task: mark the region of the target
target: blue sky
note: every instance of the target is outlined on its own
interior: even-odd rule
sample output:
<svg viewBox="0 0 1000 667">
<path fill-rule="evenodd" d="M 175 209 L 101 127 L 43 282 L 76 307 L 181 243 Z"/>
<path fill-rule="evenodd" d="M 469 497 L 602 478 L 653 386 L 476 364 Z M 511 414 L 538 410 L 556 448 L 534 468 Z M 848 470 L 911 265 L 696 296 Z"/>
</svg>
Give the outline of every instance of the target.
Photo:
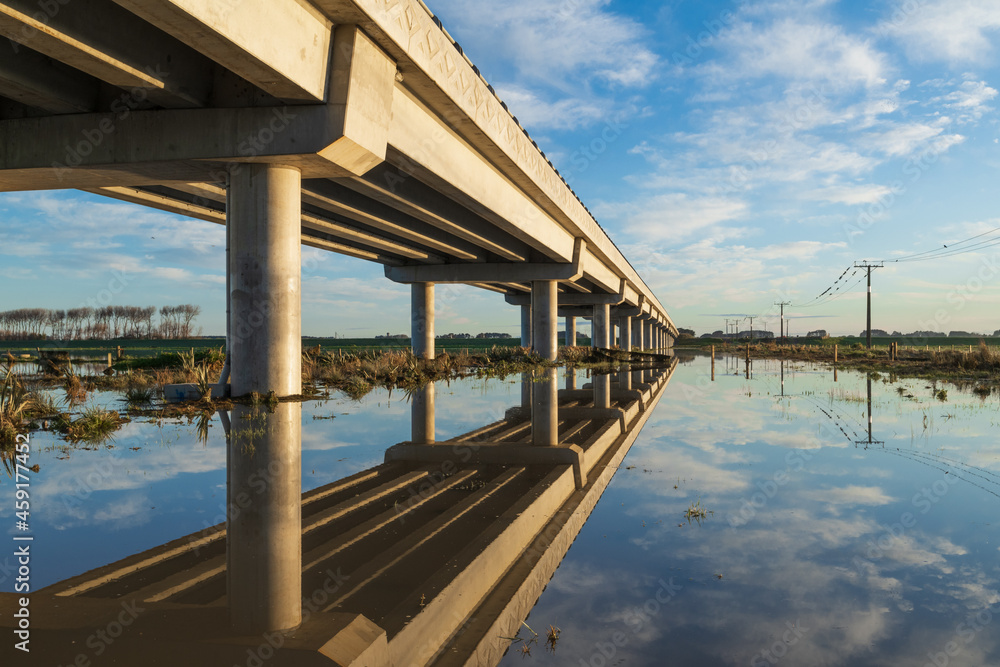
<svg viewBox="0 0 1000 667">
<path fill-rule="evenodd" d="M 864 329 L 864 283 L 846 297 L 804 308 L 856 260 L 887 259 L 924 251 L 1000 227 L 1000 133 L 997 112 L 1000 77 L 1000 4 L 987 0 L 701 2 L 697 1 L 510 0 L 501 4 L 435 0 L 428 3 L 663 302 L 677 325 L 703 332 L 724 328 L 724 317 L 737 313 L 761 315 L 772 331 L 777 329 L 776 300 L 790 301 L 791 334 L 816 328 L 855 334 Z M 140 305 L 200 303 L 205 334 L 224 332 L 223 229 L 216 226 L 72 191 L 0 194 L 2 309 L 25 306 L 74 307 L 93 299 Z M 1000 247 L 934 261 L 894 264 L 874 272 L 874 327 L 907 332 L 917 329 L 992 331 L 1000 328 Z M 385 280 L 378 265 L 304 248 L 303 329 L 305 334 L 355 336 L 408 331 L 408 289 Z M 518 331 L 518 313 L 497 295 L 466 287 L 439 291 L 437 331 Z"/>
</svg>

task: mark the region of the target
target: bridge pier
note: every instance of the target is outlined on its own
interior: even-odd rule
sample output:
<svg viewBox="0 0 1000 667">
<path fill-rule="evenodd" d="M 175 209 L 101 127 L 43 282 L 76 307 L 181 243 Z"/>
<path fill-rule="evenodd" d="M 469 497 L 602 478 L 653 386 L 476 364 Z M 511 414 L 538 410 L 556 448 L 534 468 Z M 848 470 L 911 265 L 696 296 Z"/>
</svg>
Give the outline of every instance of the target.
<svg viewBox="0 0 1000 667">
<path fill-rule="evenodd" d="M 593 318 L 592 322 L 593 334 L 592 346 L 597 348 L 606 349 L 610 347 L 610 306 L 605 302 L 604 304 L 597 304 L 593 306 Z"/>
<path fill-rule="evenodd" d="M 435 339 L 434 282 L 411 283 L 411 341 L 413 355 L 420 359 L 430 360 L 435 358 Z"/>
<path fill-rule="evenodd" d="M 592 376 L 592 380 L 594 392 L 594 408 L 606 409 L 611 407 L 611 378 L 610 374 L 604 373 L 602 374 L 596 374 Z"/>
<path fill-rule="evenodd" d="M 272 391 L 279 397 L 301 394 L 301 174 L 297 168 L 263 164 L 241 164 L 230 171 L 230 210 L 227 217 L 231 226 L 230 279 L 230 303 L 232 323 L 232 362 L 231 373 L 232 395 L 238 397 L 254 392 L 265 394 Z"/>
<path fill-rule="evenodd" d="M 531 422 L 532 446 L 558 446 L 558 394 L 557 369 L 553 367 L 542 370 L 544 377 L 542 382 L 532 382 L 532 403 Z"/>
<path fill-rule="evenodd" d="M 653 331 L 653 323 L 651 319 L 648 319 L 643 322 L 643 336 L 645 345 L 645 349 L 650 350 L 653 348 L 653 341 L 652 337 Z"/>
<path fill-rule="evenodd" d="M 301 402 L 283 402 L 275 405 L 272 411 L 259 405 L 235 404 L 233 408 L 228 466 L 227 559 L 226 580 L 230 622 L 237 634 L 252 635 L 296 628 L 301 622 L 301 413 Z"/>
<path fill-rule="evenodd" d="M 521 313 L 521 347 L 532 348 L 532 309 L 531 305 L 520 305 Z"/>
<path fill-rule="evenodd" d="M 430 382 L 411 393 L 411 441 L 415 444 L 427 444 L 435 442 L 435 384 Z"/>
<path fill-rule="evenodd" d="M 620 345 L 622 349 L 627 351 L 631 349 L 633 336 L 631 324 L 632 318 L 628 316 L 622 316 L 619 321 L 620 339 Z"/>
<path fill-rule="evenodd" d="M 531 306 L 531 324 L 533 349 L 545 360 L 556 361 L 558 352 L 557 327 L 558 318 L 557 311 L 558 281 L 550 280 L 532 281 Z"/>
<path fill-rule="evenodd" d="M 282 397 L 301 394 L 301 174 L 296 168 L 265 164 L 241 164 L 231 169 L 227 217 L 230 241 L 229 285 L 232 396 L 243 396 L 254 392 Z M 301 623 L 301 403 L 278 403 L 273 413 L 261 412 L 258 406 L 235 405 L 227 457 L 227 507 L 239 509 L 227 515 L 227 587 L 230 621 L 237 633 L 252 634 L 293 628 Z M 270 481 L 261 491 L 260 480 Z"/>
<path fill-rule="evenodd" d="M 571 315 L 565 317 L 565 345 L 570 346 L 576 346 L 576 317 Z"/>
</svg>

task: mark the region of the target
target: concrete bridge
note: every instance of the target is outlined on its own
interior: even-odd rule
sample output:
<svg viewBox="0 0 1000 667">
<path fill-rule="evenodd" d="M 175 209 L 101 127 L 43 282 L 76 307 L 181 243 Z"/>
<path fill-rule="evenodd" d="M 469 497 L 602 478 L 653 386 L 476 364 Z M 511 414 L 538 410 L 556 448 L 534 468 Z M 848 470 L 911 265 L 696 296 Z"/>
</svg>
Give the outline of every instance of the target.
<svg viewBox="0 0 1000 667">
<path fill-rule="evenodd" d="M 434 355 L 434 284 L 459 282 L 499 292 L 522 307 L 522 343 L 554 360 L 558 310 L 565 306 L 570 331 L 579 312 L 594 319 L 594 346 L 610 347 L 617 324 L 623 345 L 664 349 L 678 332 L 660 302 L 429 9 L 418 0 L 3 0 L 0 4 L 0 33 L 11 41 L 0 49 L 0 191 L 75 188 L 227 225 L 231 331 L 244 332 L 233 340 L 233 392 L 298 393 L 297 352 L 300 328 L 300 243 L 381 263 L 389 279 L 412 285 L 413 346 L 421 357 Z"/>
<path fill-rule="evenodd" d="M 277 466 L 267 481 L 274 493 L 293 494 L 302 520 L 278 525 L 250 540 L 219 525 L 53 585 L 32 596 L 33 658 L 45 664 L 70 665 L 81 652 L 92 664 L 193 665 L 335 665 L 358 667 L 496 665 L 578 534 L 664 392 L 677 360 L 667 367 L 635 369 L 614 375 L 594 375 L 590 386 L 575 386 L 575 372 L 566 376 L 564 389 L 555 367 L 523 379 L 521 402 L 497 421 L 442 442 L 435 439 L 434 384 L 413 395 L 411 440 L 387 449 L 385 463 L 298 496 L 298 470 Z M 274 412 L 237 406 L 233 413 L 232 440 L 242 446 L 274 436 L 294 442 L 301 437 L 301 405 L 282 402 Z M 226 608 L 256 601 L 263 601 L 273 624 L 293 606 L 302 608 L 301 624 L 292 632 L 234 636 L 228 631 Z M 248 558 L 270 563 L 282 579 L 246 581 L 242 587 L 227 586 L 227 577 Z M 17 595 L 0 596 L 0 626 L 10 620 Z M 129 623 L 109 642 L 87 639 L 123 620 Z M 87 651 L 96 641 L 105 648 L 98 657 Z"/>
<path fill-rule="evenodd" d="M 227 371 L 233 396 L 272 392 L 281 398 L 301 394 L 301 244 L 381 263 L 388 279 L 412 285 L 413 352 L 424 358 L 434 357 L 434 285 L 460 282 L 494 291 L 521 308 L 522 340 L 546 359 L 556 359 L 558 317 L 563 315 L 572 341 L 577 317 L 591 317 L 596 347 L 668 348 L 677 332 L 664 307 L 428 8 L 415 0 L 0 0 L 0 81 L 0 191 L 75 188 L 227 225 Z M 228 567 L 232 591 L 263 590 L 243 583 L 258 580 L 273 588 L 288 564 L 243 559 L 242 541 L 299 521 L 298 491 L 291 484 L 254 497 L 254 510 L 230 519 L 229 542 L 236 545 Z M 300 454 L 293 440 L 270 437 L 250 457 L 235 448 L 230 453 L 230 494 L 275 465 L 295 470 Z M 266 599 L 233 600 L 234 624 L 248 631 L 294 627 L 299 620 L 290 601 L 279 615 L 255 616 L 250 610 L 265 607 Z M 280 595 L 296 601 L 297 585 Z"/>
</svg>

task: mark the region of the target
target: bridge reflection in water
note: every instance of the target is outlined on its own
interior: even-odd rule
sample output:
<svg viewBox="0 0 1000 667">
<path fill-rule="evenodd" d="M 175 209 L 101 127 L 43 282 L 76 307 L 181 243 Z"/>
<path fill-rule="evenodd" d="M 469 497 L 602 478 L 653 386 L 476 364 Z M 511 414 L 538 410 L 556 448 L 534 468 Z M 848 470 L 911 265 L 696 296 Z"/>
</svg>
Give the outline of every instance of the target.
<svg viewBox="0 0 1000 667">
<path fill-rule="evenodd" d="M 590 384 L 576 388 L 576 377 L 554 368 L 523 378 L 521 404 L 508 409 L 503 419 L 455 438 L 436 441 L 433 384 L 412 395 L 412 440 L 388 448 L 384 463 L 300 496 L 301 404 L 283 402 L 273 409 L 238 405 L 233 412 L 228 480 L 229 525 L 216 526 L 48 587 L 32 595 L 32 663 L 56 665 L 86 664 L 199 665 L 495 665 L 547 584 L 662 395 L 676 365 L 592 377 Z M 266 627 L 298 626 L 291 630 L 235 638 L 229 629 L 232 618 Z M 302 577 L 303 600 L 288 600 L 289 577 Z M 273 603 L 264 610 L 245 603 L 261 595 Z M 4 620 L 14 608 L 14 595 L 3 595 Z"/>
</svg>

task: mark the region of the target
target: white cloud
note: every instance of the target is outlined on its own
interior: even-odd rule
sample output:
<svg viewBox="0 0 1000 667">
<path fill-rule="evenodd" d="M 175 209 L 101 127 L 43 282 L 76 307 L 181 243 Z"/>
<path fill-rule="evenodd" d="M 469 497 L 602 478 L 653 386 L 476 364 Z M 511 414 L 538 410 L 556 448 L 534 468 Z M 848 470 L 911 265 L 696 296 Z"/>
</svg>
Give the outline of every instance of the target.
<svg viewBox="0 0 1000 667">
<path fill-rule="evenodd" d="M 793 17 L 782 17 L 771 23 L 752 21 L 741 21 L 719 36 L 718 47 L 732 56 L 727 62 L 706 64 L 702 69 L 716 79 L 744 81 L 748 78 L 775 76 L 792 81 L 807 81 L 826 90 L 839 90 L 856 86 L 871 87 L 880 86 L 885 82 L 889 69 L 884 56 L 869 41 L 847 33 L 838 26 L 812 19 Z"/>
<path fill-rule="evenodd" d="M 870 184 L 860 185 L 840 185 L 824 187 L 807 192 L 804 196 L 808 199 L 833 203 L 840 203 L 850 205 L 857 205 L 876 202 L 891 193 L 891 189 L 887 186 Z"/>
<path fill-rule="evenodd" d="M 894 37 L 903 43 L 910 58 L 919 61 L 943 61 L 949 63 L 975 63 L 987 61 L 994 53 L 994 34 L 1000 27 L 1000 6 L 993 0 L 924 0 L 920 2 L 904 2 L 897 5 L 891 15 L 876 30 L 882 35 Z"/>
</svg>

